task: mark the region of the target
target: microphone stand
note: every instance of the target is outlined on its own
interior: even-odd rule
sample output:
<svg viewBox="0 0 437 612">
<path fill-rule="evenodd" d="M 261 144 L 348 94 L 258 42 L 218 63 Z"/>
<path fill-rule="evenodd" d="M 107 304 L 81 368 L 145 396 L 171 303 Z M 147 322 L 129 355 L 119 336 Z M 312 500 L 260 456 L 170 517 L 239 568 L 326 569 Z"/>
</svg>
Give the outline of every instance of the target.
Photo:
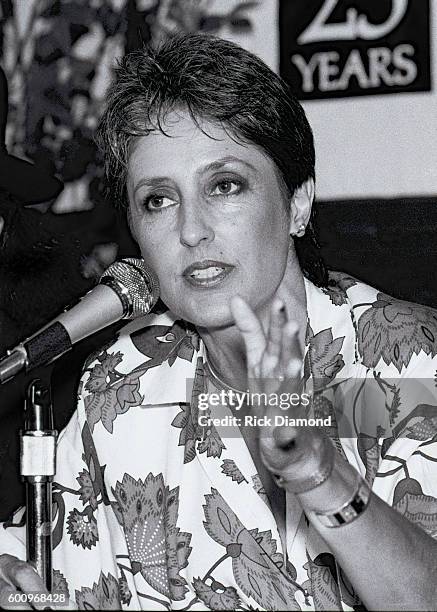
<svg viewBox="0 0 437 612">
<path fill-rule="evenodd" d="M 27 390 L 25 402 L 25 421 L 24 430 L 20 431 L 20 473 L 25 482 L 26 494 L 26 535 L 27 561 L 32 564 L 45 583 L 47 589 L 50 593 L 52 589 L 52 481 L 56 471 L 56 445 L 57 433 L 53 425 L 53 413 L 49 386 L 44 385 L 41 380 L 37 379 L 31 382 Z"/>
</svg>

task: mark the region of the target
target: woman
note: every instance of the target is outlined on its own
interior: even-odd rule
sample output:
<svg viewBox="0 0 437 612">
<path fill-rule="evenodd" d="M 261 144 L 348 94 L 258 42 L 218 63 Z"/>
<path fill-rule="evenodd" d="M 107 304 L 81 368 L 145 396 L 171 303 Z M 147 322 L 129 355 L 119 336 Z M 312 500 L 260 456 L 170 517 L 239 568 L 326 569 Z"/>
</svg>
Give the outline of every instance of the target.
<svg viewBox="0 0 437 612">
<path fill-rule="evenodd" d="M 314 152 L 311 131 L 301 108 L 282 82 L 259 59 L 230 43 L 204 35 L 174 36 L 156 52 L 138 51 L 121 62 L 99 133 L 117 199 L 127 202 L 130 226 L 146 261 L 159 277 L 162 299 L 169 311 L 130 323 L 114 344 L 92 358 L 85 367 L 77 413 L 60 438 L 55 503 L 54 552 L 55 582 L 79 608 L 219 610 L 378 609 L 430 609 L 435 599 L 436 531 L 435 416 L 433 389 L 413 379 L 414 374 L 432 380 L 436 369 L 435 311 L 398 302 L 338 272 L 329 279 L 318 254 L 311 227 L 311 206 L 314 194 Z M 2 602 L 12 585 L 29 592 L 43 589 L 35 573 L 19 560 L 24 558 L 21 528 L 9 525 L 1 537 Z M 327 428 L 275 426 L 274 397 L 283 399 L 286 392 L 288 417 L 323 416 Z"/>
</svg>

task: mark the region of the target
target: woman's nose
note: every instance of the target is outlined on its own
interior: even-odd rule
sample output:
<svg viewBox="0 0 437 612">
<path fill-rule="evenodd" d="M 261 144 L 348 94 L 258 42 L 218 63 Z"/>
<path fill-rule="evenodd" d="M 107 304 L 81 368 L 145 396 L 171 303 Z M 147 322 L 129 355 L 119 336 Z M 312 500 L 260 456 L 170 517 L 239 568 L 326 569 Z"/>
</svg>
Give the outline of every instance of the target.
<svg viewBox="0 0 437 612">
<path fill-rule="evenodd" d="M 181 221 L 180 236 L 180 242 L 185 246 L 194 247 L 203 242 L 210 242 L 214 239 L 215 235 L 212 227 L 197 208 L 183 211 L 183 216 Z"/>
</svg>

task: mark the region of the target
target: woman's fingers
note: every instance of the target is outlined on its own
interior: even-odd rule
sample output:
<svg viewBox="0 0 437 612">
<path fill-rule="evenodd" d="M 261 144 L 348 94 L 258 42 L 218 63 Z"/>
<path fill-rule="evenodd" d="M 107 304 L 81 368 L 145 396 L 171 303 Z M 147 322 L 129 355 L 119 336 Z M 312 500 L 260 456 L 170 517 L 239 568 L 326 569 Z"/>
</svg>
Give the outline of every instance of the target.
<svg viewBox="0 0 437 612">
<path fill-rule="evenodd" d="M 301 384 L 302 352 L 299 337 L 299 326 L 291 320 L 283 326 L 281 338 L 281 351 L 278 366 L 278 370 L 282 371 L 285 379 L 282 391 L 287 391 L 290 401 L 286 415 L 291 418 L 300 417 L 302 408 L 298 396 L 302 391 Z M 274 472 L 279 472 L 289 465 L 298 463 L 305 454 L 305 445 L 301 442 L 307 439 L 308 431 L 293 427 L 287 425 L 272 427 L 268 433 L 268 437 L 261 438 L 261 455 L 266 466 Z"/>
<path fill-rule="evenodd" d="M 273 378 L 277 370 L 281 352 L 282 334 L 284 324 L 286 320 L 286 315 L 283 302 L 277 297 L 273 302 L 271 308 L 269 326 L 265 351 L 262 358 L 261 371 L 263 377 L 268 378 Z"/>
<path fill-rule="evenodd" d="M 0 610 L 33 610 L 29 603 L 19 601 L 18 598 L 19 593 L 18 593 L 17 589 L 5 581 L 0 579 Z"/>
<path fill-rule="evenodd" d="M 33 566 L 11 555 L 2 555 L 7 558 L 2 566 L 2 573 L 5 579 L 13 585 L 18 587 L 23 591 L 34 591 L 49 594 L 42 579 L 33 567 Z"/>
<path fill-rule="evenodd" d="M 15 588 L 4 581 L 0 581 L 0 610 L 30 610 L 35 609 L 30 606 L 32 605 L 20 600 L 24 597 L 19 598 L 20 592 Z"/>
<path fill-rule="evenodd" d="M 283 328 L 281 338 L 281 347 L 278 368 L 282 373 L 287 382 L 289 387 L 292 384 L 293 388 L 299 379 L 302 365 L 302 354 L 299 341 L 299 329 L 297 325 L 294 321 L 288 321 Z"/>
<path fill-rule="evenodd" d="M 281 299 L 275 298 L 271 307 L 268 333 L 266 337 L 260 321 L 246 301 L 239 296 L 235 296 L 231 299 L 230 308 L 236 324 L 243 337 L 246 347 L 248 371 L 249 377 L 264 378 L 264 383 L 279 376 L 281 380 L 294 380 L 299 379 L 302 361 L 302 354 L 299 342 L 299 330 L 297 324 L 291 321 L 287 323 L 284 305 Z"/>
<path fill-rule="evenodd" d="M 35 603 L 35 594 L 49 594 L 42 579 L 31 565 L 11 555 L 4 554 L 0 556 L 0 605 L 3 607 L 11 603 L 7 600 L 19 589 L 22 594 L 32 594 L 32 606 L 20 600 L 19 605 L 24 607 L 20 609 L 45 609 L 48 603 Z M 14 606 L 10 607 L 17 609 L 16 601 Z"/>
<path fill-rule="evenodd" d="M 301 373 L 303 357 L 300 343 L 299 328 L 296 322 L 287 320 L 283 302 L 277 297 L 271 305 L 268 331 L 266 335 L 258 318 L 247 303 L 241 297 L 237 296 L 231 299 L 231 310 L 238 328 L 244 339 L 247 354 L 248 374 L 252 379 L 251 390 L 261 391 L 267 394 L 281 393 L 281 410 L 284 392 L 291 398 L 288 408 L 288 416 L 292 418 L 300 414 L 301 408 L 296 394 L 301 393 Z M 278 413 L 278 402 L 264 403 L 261 398 L 258 403 L 252 402 L 251 406 L 254 412 L 271 417 L 271 426 L 262 426 L 259 432 L 261 456 L 267 468 L 276 473 L 291 465 L 301 468 L 302 459 L 305 455 L 305 445 L 301 441 L 307 439 L 307 433 L 292 427 L 274 426 L 275 417 Z"/>
<path fill-rule="evenodd" d="M 234 296 L 231 300 L 230 304 L 231 312 L 234 318 L 236 324 L 243 337 L 245 344 L 247 356 L 248 372 L 252 373 L 255 368 L 260 362 L 266 346 L 266 338 L 261 324 L 258 318 L 244 299 L 239 296 Z"/>
</svg>

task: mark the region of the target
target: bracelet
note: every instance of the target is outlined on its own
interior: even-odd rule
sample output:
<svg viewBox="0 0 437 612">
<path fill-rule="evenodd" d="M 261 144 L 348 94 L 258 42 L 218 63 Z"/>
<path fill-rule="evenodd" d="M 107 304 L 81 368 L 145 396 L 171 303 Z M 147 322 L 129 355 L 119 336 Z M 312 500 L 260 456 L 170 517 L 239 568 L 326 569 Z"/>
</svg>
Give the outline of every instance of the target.
<svg viewBox="0 0 437 612">
<path fill-rule="evenodd" d="M 298 494 L 307 492 L 316 488 L 329 478 L 333 470 L 336 451 L 330 439 L 324 435 L 319 458 L 319 464 L 315 471 L 310 476 L 302 478 L 288 477 L 288 475 L 284 475 L 272 474 L 277 485 L 291 493 Z"/>
<path fill-rule="evenodd" d="M 371 491 L 366 481 L 360 478 L 358 486 L 351 499 L 334 512 L 324 513 L 315 512 L 315 514 L 321 524 L 330 528 L 337 528 L 354 521 L 364 512 L 368 505 Z"/>
</svg>

